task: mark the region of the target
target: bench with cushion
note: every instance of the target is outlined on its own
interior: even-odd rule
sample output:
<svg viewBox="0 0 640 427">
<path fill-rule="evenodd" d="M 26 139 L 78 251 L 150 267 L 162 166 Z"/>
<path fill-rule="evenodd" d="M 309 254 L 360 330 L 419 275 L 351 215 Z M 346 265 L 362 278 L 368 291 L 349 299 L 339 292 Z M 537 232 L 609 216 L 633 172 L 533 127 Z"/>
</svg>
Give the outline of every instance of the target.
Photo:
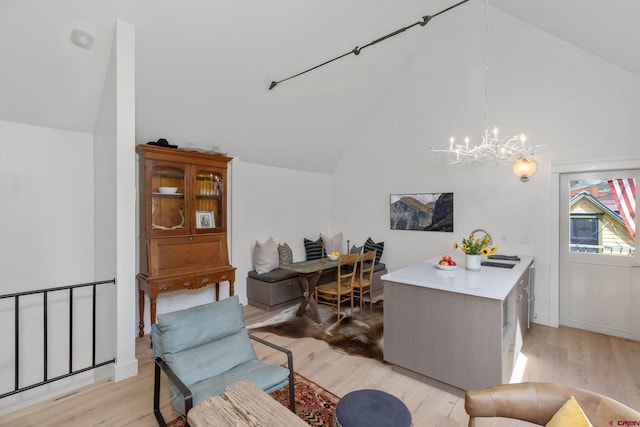
<svg viewBox="0 0 640 427">
<path fill-rule="evenodd" d="M 254 270 L 250 271 L 247 278 L 247 295 L 249 305 L 268 311 L 290 305 L 302 299 L 302 290 L 299 277 L 297 273 L 289 270 L 278 268 L 267 273 L 259 274 Z M 386 265 L 382 263 L 377 263 L 374 269 L 373 296 L 381 295 L 383 291 L 383 285 L 381 276 L 387 273 Z M 335 279 L 335 270 L 324 271 L 320 278 L 318 284 L 328 283 Z"/>
</svg>

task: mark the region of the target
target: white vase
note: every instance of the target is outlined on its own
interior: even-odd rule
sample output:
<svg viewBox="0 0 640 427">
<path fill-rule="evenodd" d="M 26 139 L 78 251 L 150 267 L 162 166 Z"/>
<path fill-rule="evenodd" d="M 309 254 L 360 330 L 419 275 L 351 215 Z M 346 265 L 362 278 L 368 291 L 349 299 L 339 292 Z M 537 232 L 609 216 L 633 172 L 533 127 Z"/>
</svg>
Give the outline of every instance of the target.
<svg viewBox="0 0 640 427">
<path fill-rule="evenodd" d="M 479 271 L 481 268 L 481 262 L 482 256 L 480 255 L 475 255 L 465 254 L 465 268 L 466 270 L 475 271 Z"/>
</svg>

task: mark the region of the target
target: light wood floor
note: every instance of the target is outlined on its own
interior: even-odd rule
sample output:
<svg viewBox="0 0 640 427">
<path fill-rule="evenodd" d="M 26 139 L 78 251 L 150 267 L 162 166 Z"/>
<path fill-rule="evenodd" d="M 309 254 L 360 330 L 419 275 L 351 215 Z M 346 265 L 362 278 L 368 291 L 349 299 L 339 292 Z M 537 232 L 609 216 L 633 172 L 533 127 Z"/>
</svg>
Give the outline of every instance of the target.
<svg viewBox="0 0 640 427">
<path fill-rule="evenodd" d="M 640 411 L 640 342 L 621 339 L 564 327 L 556 328 L 533 325 L 525 341 L 522 353 L 528 362 L 522 371 L 521 381 L 550 381 L 583 388 L 607 395 Z M 329 348 L 326 343 L 309 338 L 294 339 L 263 333 L 262 336 L 293 351 L 296 371 L 340 396 L 357 389 L 372 388 L 384 390 L 400 398 L 410 409 L 415 427 L 466 427 L 468 422 L 463 399 L 393 371 L 390 366 L 370 359 L 346 355 Z M 1 417 L 0 426 L 63 426 L 67 427 L 104 426 L 157 426 L 152 410 L 153 380 L 153 363 L 149 346 L 149 336 L 137 339 L 137 355 L 139 362 L 139 376 L 116 383 L 104 381 Z M 251 307 L 245 307 L 246 324 L 251 324 L 271 317 L 275 312 L 269 313 Z M 256 348 L 260 356 L 275 363 L 284 363 L 284 358 L 258 344 Z M 163 385 L 163 412 L 168 421 L 179 415 L 170 409 L 166 381 Z M 516 424 L 504 421 L 486 421 L 478 426 L 508 426 Z"/>
</svg>

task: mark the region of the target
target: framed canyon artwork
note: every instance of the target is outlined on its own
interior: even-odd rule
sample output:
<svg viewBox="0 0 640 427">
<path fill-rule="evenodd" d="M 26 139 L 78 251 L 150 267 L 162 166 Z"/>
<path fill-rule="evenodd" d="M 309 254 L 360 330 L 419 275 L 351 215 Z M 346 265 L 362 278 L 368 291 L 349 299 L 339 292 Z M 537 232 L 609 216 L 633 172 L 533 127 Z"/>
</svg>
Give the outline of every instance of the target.
<svg viewBox="0 0 640 427">
<path fill-rule="evenodd" d="M 396 230 L 432 231 L 449 232 L 453 232 L 453 210 L 454 206 L 453 199 L 453 193 L 419 193 L 415 194 L 394 194 L 390 195 L 390 229 Z"/>
</svg>

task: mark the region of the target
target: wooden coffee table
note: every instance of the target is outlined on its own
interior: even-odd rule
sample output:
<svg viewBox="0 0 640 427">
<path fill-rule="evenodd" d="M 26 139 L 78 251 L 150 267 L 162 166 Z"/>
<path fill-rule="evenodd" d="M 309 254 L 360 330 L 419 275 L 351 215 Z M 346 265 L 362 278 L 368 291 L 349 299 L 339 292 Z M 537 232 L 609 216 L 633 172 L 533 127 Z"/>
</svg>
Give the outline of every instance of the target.
<svg viewBox="0 0 640 427">
<path fill-rule="evenodd" d="M 228 386 L 225 390 L 224 395 L 212 396 L 203 401 L 190 410 L 187 415 L 187 421 L 191 427 L 275 427 L 289 426 L 309 427 L 305 422 L 287 408 L 249 381 L 239 381 Z"/>
</svg>

